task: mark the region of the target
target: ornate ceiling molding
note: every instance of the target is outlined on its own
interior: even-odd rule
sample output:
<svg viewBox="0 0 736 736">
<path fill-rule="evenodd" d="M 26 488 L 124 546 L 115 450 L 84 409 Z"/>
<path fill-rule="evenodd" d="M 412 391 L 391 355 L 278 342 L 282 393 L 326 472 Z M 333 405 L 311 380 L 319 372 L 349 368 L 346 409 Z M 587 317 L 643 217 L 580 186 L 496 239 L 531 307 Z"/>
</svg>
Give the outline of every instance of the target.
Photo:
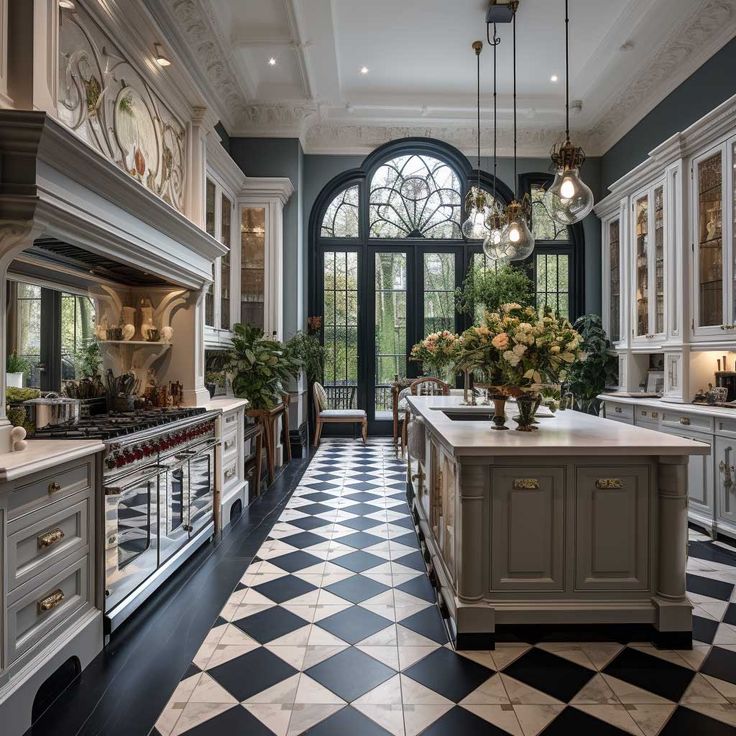
<svg viewBox="0 0 736 736">
<path fill-rule="evenodd" d="M 732 0 L 703 0 L 695 9 L 688 22 L 674 33 L 654 51 L 652 60 L 643 71 L 607 108 L 594 127 L 586 133 L 592 149 L 601 154 L 605 152 L 632 128 L 668 94 L 706 61 L 713 53 L 714 39 L 722 39 L 724 43 L 736 34 L 736 6 Z"/>
</svg>

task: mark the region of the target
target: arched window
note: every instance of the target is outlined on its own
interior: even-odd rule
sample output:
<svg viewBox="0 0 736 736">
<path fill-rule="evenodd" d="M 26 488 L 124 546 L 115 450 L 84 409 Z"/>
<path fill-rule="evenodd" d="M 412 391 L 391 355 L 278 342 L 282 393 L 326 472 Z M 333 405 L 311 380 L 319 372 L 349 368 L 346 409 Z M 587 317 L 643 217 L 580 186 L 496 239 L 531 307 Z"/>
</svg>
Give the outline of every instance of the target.
<svg viewBox="0 0 736 736">
<path fill-rule="evenodd" d="M 327 207 L 322 219 L 320 235 L 326 238 L 357 238 L 359 234 L 359 188 L 357 184 L 345 188 L 334 197 Z"/>
</svg>

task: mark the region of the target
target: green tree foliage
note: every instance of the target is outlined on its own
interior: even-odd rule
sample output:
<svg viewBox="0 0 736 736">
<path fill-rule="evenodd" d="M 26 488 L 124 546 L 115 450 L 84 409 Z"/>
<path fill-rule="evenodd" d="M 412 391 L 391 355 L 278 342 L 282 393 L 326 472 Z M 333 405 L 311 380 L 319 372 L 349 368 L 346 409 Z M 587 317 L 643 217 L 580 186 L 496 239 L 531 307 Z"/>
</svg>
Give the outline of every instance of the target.
<svg viewBox="0 0 736 736">
<path fill-rule="evenodd" d="M 496 267 L 484 267 L 476 263 L 466 277 L 462 288 L 456 292 L 456 303 L 459 310 L 469 314 L 478 314 L 478 308 L 493 312 L 497 311 L 502 304 L 515 303 L 523 307 L 534 305 L 534 284 L 524 271 L 519 268 L 509 265 L 500 265 Z"/>
</svg>

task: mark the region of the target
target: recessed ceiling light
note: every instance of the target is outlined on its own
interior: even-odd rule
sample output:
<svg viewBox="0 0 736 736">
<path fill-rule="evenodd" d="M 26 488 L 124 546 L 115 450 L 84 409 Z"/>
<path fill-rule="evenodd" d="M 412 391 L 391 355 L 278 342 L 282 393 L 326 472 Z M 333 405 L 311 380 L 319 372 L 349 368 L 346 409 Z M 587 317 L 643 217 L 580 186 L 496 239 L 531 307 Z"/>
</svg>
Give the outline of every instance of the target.
<svg viewBox="0 0 736 736">
<path fill-rule="evenodd" d="M 553 74 L 550 78 L 550 82 L 554 83 L 558 82 L 559 78 L 557 74 Z"/>
<path fill-rule="evenodd" d="M 360 73 L 364 75 L 368 73 L 369 71 L 368 67 L 364 66 L 362 66 L 360 70 Z"/>
<path fill-rule="evenodd" d="M 171 65 L 171 61 L 165 54 L 162 47 L 159 43 L 154 43 L 155 56 L 155 60 L 158 65 L 162 67 L 167 67 Z"/>
<path fill-rule="evenodd" d="M 58 4 L 60 8 L 68 10 L 75 10 L 75 2 L 72 0 L 59 0 Z"/>
<path fill-rule="evenodd" d="M 270 57 L 268 61 L 268 64 L 271 66 L 275 66 L 277 62 L 276 58 L 274 57 Z"/>
</svg>

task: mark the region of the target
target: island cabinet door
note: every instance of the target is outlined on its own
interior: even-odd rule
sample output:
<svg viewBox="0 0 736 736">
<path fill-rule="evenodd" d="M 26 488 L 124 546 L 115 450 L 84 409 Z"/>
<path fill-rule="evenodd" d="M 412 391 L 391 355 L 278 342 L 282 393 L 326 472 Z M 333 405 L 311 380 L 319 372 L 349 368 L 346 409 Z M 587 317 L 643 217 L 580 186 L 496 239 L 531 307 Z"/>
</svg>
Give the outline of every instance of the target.
<svg viewBox="0 0 736 736">
<path fill-rule="evenodd" d="M 716 437 L 716 461 L 718 470 L 716 488 L 716 505 L 718 521 L 730 525 L 736 525 L 736 440 L 723 437 Z"/>
<path fill-rule="evenodd" d="M 561 467 L 520 467 L 516 468 L 493 468 L 491 475 L 491 588 L 495 591 L 564 591 L 564 539 L 565 469 Z"/>
<path fill-rule="evenodd" d="M 578 468 L 575 501 L 575 535 L 574 539 L 575 587 L 577 591 L 596 590 L 646 590 L 649 585 L 649 532 L 650 486 L 648 466 Z"/>
</svg>

